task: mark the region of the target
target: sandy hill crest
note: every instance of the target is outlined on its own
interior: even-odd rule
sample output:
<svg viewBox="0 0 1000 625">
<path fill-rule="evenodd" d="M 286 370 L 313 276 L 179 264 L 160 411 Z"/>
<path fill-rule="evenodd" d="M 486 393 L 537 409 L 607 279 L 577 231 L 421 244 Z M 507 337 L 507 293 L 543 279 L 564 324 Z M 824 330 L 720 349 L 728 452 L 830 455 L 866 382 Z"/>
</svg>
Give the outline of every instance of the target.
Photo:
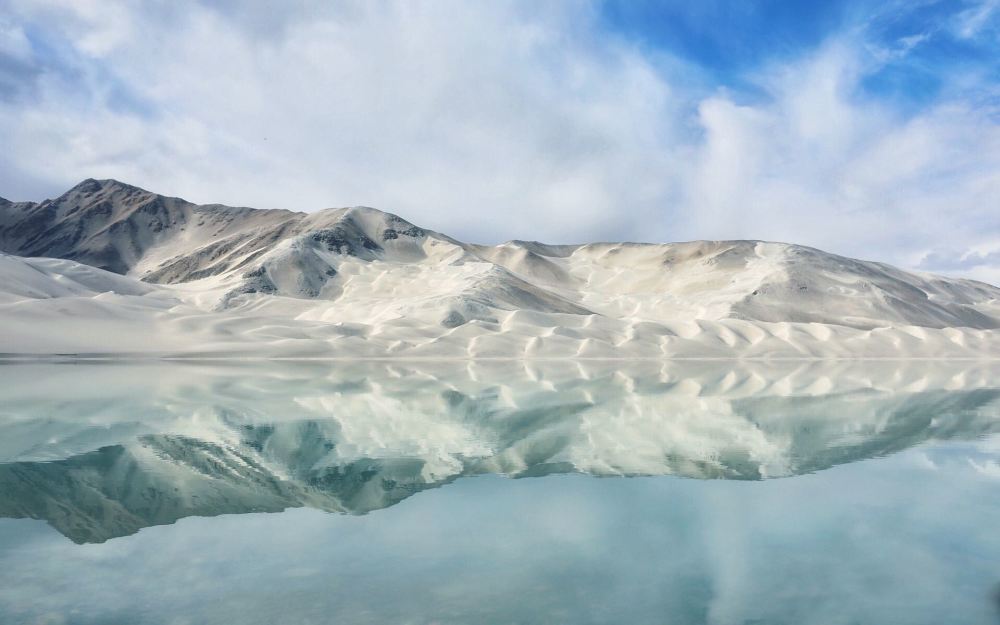
<svg viewBox="0 0 1000 625">
<path fill-rule="evenodd" d="M 768 350 L 772 341 L 795 344 L 794 352 L 825 353 L 827 344 L 845 344 L 844 328 L 863 332 L 907 328 L 901 336 L 878 336 L 880 351 L 907 351 L 913 339 L 926 347 L 937 340 L 960 351 L 993 337 L 974 333 L 1000 328 L 1000 289 L 983 283 L 905 271 L 882 263 L 857 260 L 798 245 L 758 241 L 695 241 L 662 244 L 612 243 L 557 245 L 517 240 L 497 245 L 470 244 L 418 226 L 396 215 L 365 207 L 332 208 L 312 213 L 195 204 L 115 181 L 87 179 L 57 198 L 37 203 L 0 202 L 0 251 L 13 255 L 3 265 L 11 275 L 6 299 L 61 293 L 58 283 L 86 273 L 66 265 L 47 265 L 33 274 L 24 258 L 45 257 L 71 261 L 163 288 L 148 297 L 172 297 L 201 311 L 265 316 L 282 326 L 306 322 L 338 327 L 345 337 L 366 342 L 367 348 L 449 354 L 456 349 L 465 355 L 538 353 L 572 355 L 616 353 L 668 354 L 673 343 L 694 340 L 705 353 Z M 289 333 L 305 342 L 316 337 L 301 328 Z M 928 344 L 925 330 L 942 330 Z M 86 284 L 111 282 L 89 276 Z M 120 285 L 114 292 L 138 292 Z"/>
</svg>

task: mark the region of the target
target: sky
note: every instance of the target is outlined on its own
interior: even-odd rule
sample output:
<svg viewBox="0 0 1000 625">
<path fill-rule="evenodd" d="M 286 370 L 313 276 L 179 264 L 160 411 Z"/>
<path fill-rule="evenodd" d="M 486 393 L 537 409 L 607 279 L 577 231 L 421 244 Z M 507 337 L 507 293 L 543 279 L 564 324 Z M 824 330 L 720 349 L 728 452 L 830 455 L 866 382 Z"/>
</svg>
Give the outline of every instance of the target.
<svg viewBox="0 0 1000 625">
<path fill-rule="evenodd" d="M 84 178 L 112 178 L 191 201 L 310 211 L 348 205 L 374 206 L 463 240 L 488 243 L 521 238 L 557 243 L 618 240 L 764 239 L 804 244 L 845 255 L 1000 283 L 1000 0 L 625 1 L 329 1 L 0 0 L 0 196 L 17 201 L 55 197 Z"/>
</svg>

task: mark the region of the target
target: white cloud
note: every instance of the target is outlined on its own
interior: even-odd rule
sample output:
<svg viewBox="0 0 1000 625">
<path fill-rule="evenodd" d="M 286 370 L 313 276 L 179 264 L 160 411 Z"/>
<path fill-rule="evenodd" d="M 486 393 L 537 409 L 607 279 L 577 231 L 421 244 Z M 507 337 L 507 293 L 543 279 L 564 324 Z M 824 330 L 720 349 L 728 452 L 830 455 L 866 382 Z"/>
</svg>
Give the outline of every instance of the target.
<svg viewBox="0 0 1000 625">
<path fill-rule="evenodd" d="M 969 464 L 975 471 L 984 476 L 995 479 L 1000 479 L 1000 463 L 994 460 L 984 460 L 982 463 L 972 459 L 968 459 Z"/>
<path fill-rule="evenodd" d="M 559 242 L 599 239 L 664 240 L 743 237 L 795 241 L 847 254 L 915 266 L 934 251 L 968 250 L 1000 238 L 995 198 L 1000 196 L 1000 139 L 995 112 L 954 97 L 908 118 L 857 95 L 859 83 L 879 58 L 853 36 L 835 37 L 808 57 L 775 65 L 747 78 L 763 96 L 749 103 L 725 91 L 706 93 L 661 54 L 656 57 L 600 29 L 592 3 L 343 3 L 333 6 L 252 4 L 232 12 L 197 5 L 55 2 L 14 2 L 14 20 L 39 25 L 71 46 L 69 58 L 41 58 L 36 101 L 0 103 L 0 130 L 9 148 L 0 158 L 0 195 L 53 193 L 85 177 L 112 177 L 196 201 L 313 210 L 331 205 L 374 205 L 458 237 L 483 241 L 528 237 Z"/>
<path fill-rule="evenodd" d="M 2 122 L 21 154 L 34 154 L 63 185 L 83 175 L 119 177 L 148 187 L 200 200 L 311 209 L 352 203 L 375 205 L 436 226 L 483 238 L 536 232 L 563 240 L 588 238 L 598 225 L 626 235 L 618 210 L 651 210 L 663 197 L 671 160 L 664 146 L 670 137 L 669 88 L 640 55 L 616 44 L 592 46 L 590 7 L 583 3 L 530 18 L 518 4 L 357 4 L 346 10 L 286 23 L 284 33 L 267 39 L 205 8 L 182 15 L 149 17 L 132 40 L 102 48 L 107 66 L 155 113 L 149 118 L 114 109 L 113 93 L 98 107 L 86 108 L 56 92 L 30 109 L 5 110 Z M 519 230 L 518 221 L 535 227 Z"/>
<path fill-rule="evenodd" d="M 804 243 L 847 254 L 915 266 L 932 249 L 944 247 L 968 248 L 998 235 L 1000 222 L 996 198 L 1000 197 L 1000 129 L 988 112 L 952 102 L 938 105 L 910 118 L 904 117 L 875 102 L 857 99 L 856 88 L 863 71 L 853 45 L 831 44 L 811 58 L 782 66 L 760 80 L 772 100 L 762 105 L 740 106 L 727 97 L 712 97 L 700 103 L 699 121 L 707 131 L 693 164 L 686 205 L 687 231 L 712 233 L 727 238 L 769 238 Z"/>
<path fill-rule="evenodd" d="M 979 35 L 983 29 L 987 27 L 990 23 L 991 18 L 1000 10 L 1000 0 L 981 0 L 983 1 L 973 3 L 970 7 L 958 15 L 955 26 L 958 35 L 964 38 L 973 38 Z"/>
<path fill-rule="evenodd" d="M 135 41 L 137 33 L 134 27 L 133 16 L 140 7 L 138 2 L 125 2 L 118 0 L 12 0 L 13 11 L 22 15 L 28 15 L 47 22 L 57 24 L 62 35 L 68 38 L 75 48 L 89 56 L 100 57 L 119 47 Z"/>
<path fill-rule="evenodd" d="M 30 44 L 22 28 L 16 25 L 0 21 L 0 55 L 2 55 L 15 60 L 24 61 L 30 58 Z"/>
</svg>

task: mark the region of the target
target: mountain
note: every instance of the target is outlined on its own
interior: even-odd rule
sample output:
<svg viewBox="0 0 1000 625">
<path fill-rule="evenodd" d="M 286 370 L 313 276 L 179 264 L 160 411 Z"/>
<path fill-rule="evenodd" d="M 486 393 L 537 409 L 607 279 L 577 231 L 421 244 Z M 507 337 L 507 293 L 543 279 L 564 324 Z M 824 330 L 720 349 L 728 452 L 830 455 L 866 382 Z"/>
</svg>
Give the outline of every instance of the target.
<svg viewBox="0 0 1000 625">
<path fill-rule="evenodd" d="M 798 475 L 897 452 L 928 441 L 977 439 L 1000 431 L 1000 394 L 996 366 L 872 363 L 850 366 L 827 363 L 764 365 L 756 363 L 588 363 L 575 368 L 558 361 L 531 368 L 507 362 L 473 367 L 453 362 L 298 364 L 282 366 L 142 364 L 72 367 L 48 364 L 6 365 L 5 402 L 0 411 L 0 517 L 44 519 L 75 542 L 99 542 L 191 516 L 269 512 L 302 506 L 346 514 L 366 514 L 470 475 L 497 474 L 518 478 L 565 472 L 602 476 L 671 475 L 700 479 L 758 480 Z"/>
<path fill-rule="evenodd" d="M 268 211 L 220 206 L 198 206 L 178 198 L 166 197 L 112 180 L 98 181 L 89 178 L 55 199 L 38 203 L 0 204 L 0 248 L 9 253 L 24 256 L 47 256 L 69 259 L 120 274 L 131 273 L 138 265 L 162 262 L 163 247 L 176 240 L 181 248 L 197 249 L 206 246 L 215 251 L 213 244 L 256 228 L 265 228 L 288 221 L 294 215 L 286 211 Z"/>
<path fill-rule="evenodd" d="M 128 304 L 123 328 L 144 322 L 166 331 L 185 325 L 179 318 L 201 317 L 198 341 L 160 334 L 144 346 L 117 341 L 113 350 L 97 341 L 17 339 L 4 353 L 143 351 L 190 352 L 196 343 L 211 352 L 298 355 L 400 355 L 481 357 L 730 356 L 828 357 L 891 356 L 994 356 L 1000 353 L 1000 289 L 980 282 L 908 272 L 880 263 L 855 260 L 796 245 L 756 241 L 702 241 L 662 244 L 610 243 L 559 246 L 519 240 L 493 246 L 464 243 L 369 207 L 338 208 L 309 213 L 194 204 L 109 180 L 86 180 L 56 199 L 37 203 L 0 202 L 0 250 L 11 255 L 1 266 L 0 299 L 21 303 L 0 310 L 14 325 L 30 323 L 19 316 L 30 311 L 43 319 L 55 318 L 51 305 L 27 293 L 60 293 L 55 272 L 35 276 L 38 284 L 25 291 L 23 258 L 46 257 L 62 259 L 127 277 L 131 281 L 93 296 L 113 300 L 100 308 L 114 318 L 113 304 Z M 84 308 L 77 321 L 86 325 L 90 306 L 76 293 L 71 306 Z M 8 288 L 7 272 L 19 272 L 17 292 Z M 143 284 L 155 287 L 125 302 L 119 296 L 143 289 Z M 62 265 L 68 273 L 84 271 Z M 262 327 L 274 330 L 260 337 Z"/>
</svg>

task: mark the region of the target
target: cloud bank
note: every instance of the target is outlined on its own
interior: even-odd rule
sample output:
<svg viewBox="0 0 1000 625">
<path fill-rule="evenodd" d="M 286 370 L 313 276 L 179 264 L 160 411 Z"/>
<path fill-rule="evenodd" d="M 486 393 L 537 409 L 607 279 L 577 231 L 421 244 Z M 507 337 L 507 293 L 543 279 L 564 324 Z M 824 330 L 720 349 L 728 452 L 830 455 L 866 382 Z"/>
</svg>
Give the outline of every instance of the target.
<svg viewBox="0 0 1000 625">
<path fill-rule="evenodd" d="M 900 23 L 893 13 L 857 10 L 818 44 L 741 69 L 738 85 L 721 82 L 696 61 L 608 27 L 596 2 L 530 3 L 391 2 L 295 3 L 142 3 L 123 1 L 13 0 L 0 19 L 0 132 L 6 148 L 0 155 L 0 196 L 41 200 L 86 177 L 111 177 L 194 201 L 308 210 L 355 204 L 375 206 L 458 237 L 483 242 L 527 237 L 554 242 L 750 238 L 798 242 L 849 255 L 1000 282 L 1000 86 L 989 62 L 927 69 L 939 83 L 932 97 L 904 98 L 872 88 L 873 76 L 882 86 L 937 40 L 1000 47 L 995 2 L 964 4 L 945 19 L 925 20 L 888 33 L 883 23 Z"/>
</svg>

